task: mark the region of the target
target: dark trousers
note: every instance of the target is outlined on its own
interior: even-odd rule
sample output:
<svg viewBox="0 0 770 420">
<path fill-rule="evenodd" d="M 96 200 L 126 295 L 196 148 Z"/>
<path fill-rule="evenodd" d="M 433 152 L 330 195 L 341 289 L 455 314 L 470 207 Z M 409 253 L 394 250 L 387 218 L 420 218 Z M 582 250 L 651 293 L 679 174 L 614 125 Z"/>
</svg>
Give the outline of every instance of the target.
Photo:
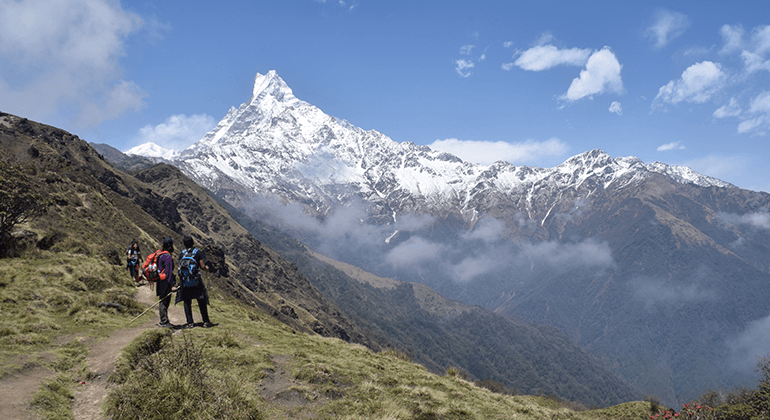
<svg viewBox="0 0 770 420">
<path fill-rule="evenodd" d="M 168 309 L 170 305 L 171 299 L 171 294 L 163 298 L 160 302 L 158 307 L 159 309 L 160 323 L 163 324 L 169 323 L 168 313 Z"/>
<path fill-rule="evenodd" d="M 168 313 L 168 309 L 170 305 L 171 301 L 171 286 L 168 282 L 164 281 L 158 281 L 156 287 L 156 295 L 162 298 L 159 303 L 158 307 L 160 320 L 160 323 L 163 324 L 169 323 Z"/>
<path fill-rule="evenodd" d="M 207 309 L 206 299 L 196 299 L 198 304 L 201 316 L 204 323 L 210 322 Z M 188 324 L 193 324 L 193 315 L 191 305 L 192 299 L 186 299 L 183 301 L 184 305 L 184 309 L 186 320 Z"/>
</svg>

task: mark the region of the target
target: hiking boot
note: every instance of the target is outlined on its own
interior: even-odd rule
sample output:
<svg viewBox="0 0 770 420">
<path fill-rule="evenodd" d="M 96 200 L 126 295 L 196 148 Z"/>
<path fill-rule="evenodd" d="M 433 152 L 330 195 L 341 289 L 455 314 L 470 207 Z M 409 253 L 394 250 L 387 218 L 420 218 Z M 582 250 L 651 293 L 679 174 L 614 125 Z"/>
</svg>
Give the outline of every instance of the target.
<svg viewBox="0 0 770 420">
<path fill-rule="evenodd" d="M 173 328 L 173 325 L 171 323 L 167 322 L 163 323 L 162 321 L 162 323 L 158 323 L 157 326 L 163 328 Z"/>
<path fill-rule="evenodd" d="M 203 328 L 210 328 L 216 326 L 214 325 L 217 325 L 207 321 L 208 322 L 204 322 L 202 325 Z"/>
<path fill-rule="evenodd" d="M 194 328 L 194 323 L 187 323 L 182 326 L 182 329 L 190 329 Z"/>
</svg>

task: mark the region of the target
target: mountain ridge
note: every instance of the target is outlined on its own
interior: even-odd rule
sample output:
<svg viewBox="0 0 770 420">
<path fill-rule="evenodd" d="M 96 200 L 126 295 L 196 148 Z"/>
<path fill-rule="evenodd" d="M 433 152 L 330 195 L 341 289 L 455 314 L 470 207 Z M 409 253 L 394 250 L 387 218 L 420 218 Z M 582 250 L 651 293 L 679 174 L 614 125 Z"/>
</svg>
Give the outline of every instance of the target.
<svg viewBox="0 0 770 420">
<path fill-rule="evenodd" d="M 764 325 L 769 315 L 759 297 L 770 293 L 770 265 L 766 260 L 770 223 L 759 223 L 770 210 L 770 195 L 742 189 L 683 167 L 625 157 L 613 158 L 599 149 L 579 154 L 552 168 L 535 168 L 498 162 L 488 166 L 474 165 L 449 154 L 408 143 L 398 143 L 373 130 L 365 131 L 294 98 L 285 104 L 267 88 L 230 113 L 219 127 L 172 164 L 238 209 L 290 233 L 315 251 L 381 276 L 426 285 L 446 297 L 534 323 L 552 325 L 611 366 L 644 392 L 658 395 L 664 403 L 675 405 L 710 389 L 744 385 L 749 376 L 737 369 L 761 348 L 755 325 Z M 274 91 L 283 84 L 274 73 L 270 82 Z M 678 339 L 700 344 L 679 349 Z M 707 317 L 694 317 L 693 312 L 705 312 Z M 705 342 L 697 331 L 708 332 Z M 678 332 L 662 337 L 660 331 Z"/>
<path fill-rule="evenodd" d="M 237 109 L 233 107 L 214 129 L 196 143 L 170 158 L 189 176 L 216 193 L 221 190 L 228 194 L 228 185 L 235 184 L 230 202 L 242 195 L 253 196 L 267 194 L 308 202 L 322 214 L 357 195 L 397 212 L 435 212 L 442 202 L 457 200 L 466 216 L 473 219 L 474 210 L 481 211 L 475 196 L 481 192 L 480 184 L 501 194 L 541 188 L 548 183 L 562 184 L 558 188 L 578 187 L 589 178 L 599 177 L 605 189 L 612 184 L 626 185 L 655 173 L 662 173 L 679 182 L 708 186 L 734 187 L 729 183 L 697 173 L 688 168 L 655 162 L 649 165 L 634 157 L 613 158 L 598 149 L 581 153 L 552 168 L 517 166 L 501 161 L 488 166 L 465 162 L 453 155 L 408 142 L 399 144 L 376 130 L 365 131 L 345 121 L 327 115 L 314 106 L 298 99 L 274 70 L 264 75 L 257 74 L 251 99 Z M 423 201 L 424 209 L 399 204 L 400 190 Z M 314 192 L 292 189 L 278 179 L 319 187 Z M 333 197 L 341 189 L 349 189 L 339 201 Z M 389 184 L 399 185 L 396 189 L 384 188 Z M 387 221 L 387 216 L 384 211 L 379 216 Z"/>
</svg>

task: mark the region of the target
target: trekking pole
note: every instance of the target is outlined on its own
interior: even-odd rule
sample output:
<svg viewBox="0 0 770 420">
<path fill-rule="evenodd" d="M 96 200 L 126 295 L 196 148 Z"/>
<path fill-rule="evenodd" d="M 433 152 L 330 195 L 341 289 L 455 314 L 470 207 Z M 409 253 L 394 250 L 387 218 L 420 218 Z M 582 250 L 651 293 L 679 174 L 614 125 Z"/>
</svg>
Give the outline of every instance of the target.
<svg viewBox="0 0 770 420">
<path fill-rule="evenodd" d="M 129 320 L 129 324 L 131 323 L 142 316 L 157 305 L 163 300 L 167 297 L 171 295 L 175 290 L 172 290 L 165 296 L 157 301 L 152 305 L 149 307 L 139 315 L 130 321 Z"/>
</svg>

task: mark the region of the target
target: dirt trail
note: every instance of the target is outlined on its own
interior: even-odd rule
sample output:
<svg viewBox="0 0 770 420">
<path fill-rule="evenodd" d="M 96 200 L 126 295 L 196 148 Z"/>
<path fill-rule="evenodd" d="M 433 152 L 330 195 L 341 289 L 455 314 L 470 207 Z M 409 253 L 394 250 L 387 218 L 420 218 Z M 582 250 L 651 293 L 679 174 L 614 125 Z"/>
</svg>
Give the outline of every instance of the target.
<svg viewBox="0 0 770 420">
<path fill-rule="evenodd" d="M 84 384 L 76 386 L 75 398 L 73 413 L 76 420 L 97 420 L 102 419 L 101 406 L 109 390 L 110 386 L 107 380 L 114 367 L 118 356 L 121 350 L 145 330 L 149 328 L 156 328 L 159 320 L 157 306 L 148 314 L 154 314 L 148 322 L 146 315 L 129 325 L 126 329 L 114 331 L 106 338 L 92 344 L 87 357 L 87 365 L 95 377 Z M 138 290 L 137 300 L 144 305 L 153 305 L 158 299 L 153 290 L 146 286 L 140 286 Z M 184 312 L 181 305 L 173 305 L 173 297 L 172 304 L 169 308 L 169 319 L 172 324 L 179 325 L 185 323 Z"/>
<path fill-rule="evenodd" d="M 45 368 L 38 366 L 27 368 L 16 374 L 4 378 L 0 383 L 0 418 L 5 419 L 9 419 L 26 420 L 35 418 L 28 409 L 29 402 L 32 394 L 45 379 L 53 375 L 53 372 Z"/>
<path fill-rule="evenodd" d="M 75 396 L 73 411 L 75 419 L 90 420 L 102 419 L 101 405 L 109 390 L 108 377 L 114 367 L 117 357 L 122 349 L 146 329 L 155 328 L 158 321 L 157 307 L 147 313 L 148 314 L 131 324 L 126 325 L 125 329 L 114 331 L 106 338 L 97 341 L 86 337 L 61 337 L 57 340 L 63 344 L 72 340 L 81 340 L 89 346 L 87 361 L 88 367 L 95 376 L 91 379 L 74 386 Z M 19 355 L 18 363 L 25 368 L 0 380 L 0 419 L 29 420 L 37 418 L 29 409 L 32 395 L 44 380 L 55 375 L 55 372 L 38 364 L 51 362 L 44 353 L 43 360 L 33 360 L 31 356 Z M 137 300 L 144 305 L 150 306 L 157 301 L 154 290 L 142 285 L 138 290 Z M 185 323 L 184 312 L 181 304 L 174 306 L 172 298 L 172 305 L 169 309 L 169 320 L 176 325 Z"/>
</svg>

